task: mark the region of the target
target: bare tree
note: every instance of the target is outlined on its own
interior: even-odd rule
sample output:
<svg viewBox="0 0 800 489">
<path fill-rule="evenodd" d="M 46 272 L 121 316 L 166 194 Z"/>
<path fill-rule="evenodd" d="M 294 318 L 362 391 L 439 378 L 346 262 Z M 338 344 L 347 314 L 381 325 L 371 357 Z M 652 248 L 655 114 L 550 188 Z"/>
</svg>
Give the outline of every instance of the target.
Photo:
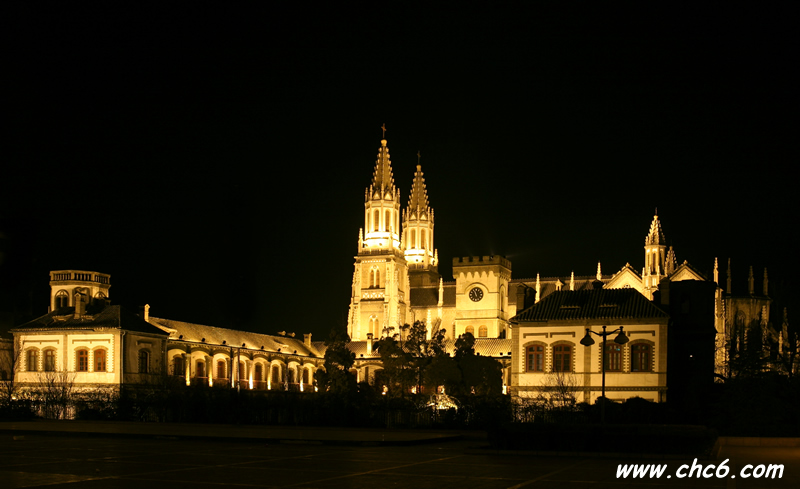
<svg viewBox="0 0 800 489">
<path fill-rule="evenodd" d="M 21 358 L 22 352 L 21 343 L 21 339 L 15 338 L 14 340 L 0 339 L 0 404 L 7 404 L 14 400 L 17 396 L 18 390 L 18 385 L 16 382 L 17 373 L 21 370 Z"/>
<path fill-rule="evenodd" d="M 45 418 L 52 419 L 64 419 L 69 417 L 70 409 L 74 403 L 75 387 L 75 373 L 63 371 L 51 371 L 47 372 L 39 372 L 36 383 L 27 392 L 27 394 L 33 402 L 39 405 L 42 414 Z"/>
<path fill-rule="evenodd" d="M 545 376 L 542 382 L 542 390 L 539 397 L 541 402 L 547 407 L 557 409 L 573 409 L 577 404 L 577 381 L 574 375 L 568 372 L 551 372 Z"/>
</svg>

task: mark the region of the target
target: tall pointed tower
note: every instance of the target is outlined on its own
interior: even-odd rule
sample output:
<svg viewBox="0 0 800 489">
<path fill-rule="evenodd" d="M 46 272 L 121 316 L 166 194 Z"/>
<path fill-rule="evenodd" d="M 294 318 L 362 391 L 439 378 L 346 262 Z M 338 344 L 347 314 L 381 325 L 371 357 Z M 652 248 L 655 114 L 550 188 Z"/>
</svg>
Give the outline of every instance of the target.
<svg viewBox="0 0 800 489">
<path fill-rule="evenodd" d="M 656 212 L 651 223 L 649 232 L 645 239 L 645 264 L 642 275 L 642 283 L 645 294 L 648 298 L 652 300 L 654 291 L 658 289 L 658 285 L 661 279 L 667 276 L 667 271 L 666 267 L 667 259 L 666 241 Z"/>
<path fill-rule="evenodd" d="M 369 333 L 375 338 L 380 337 L 385 328 L 395 328 L 396 333 L 408 316 L 408 270 L 400 241 L 400 192 L 395 188 L 387 142 L 382 138 L 371 184 L 366 190 L 365 199 L 364 227 L 359 231 L 358 254 L 355 258 L 355 267 L 348 324 L 348 333 L 353 341 L 366 340 Z"/>
<path fill-rule="evenodd" d="M 438 271 L 438 254 L 433 246 L 434 238 L 434 211 L 429 205 L 426 187 L 421 167 L 418 163 L 415 174 L 407 208 L 403 212 L 403 237 L 402 241 L 404 254 L 409 270 L 409 278 L 411 287 L 437 287 L 440 279 Z"/>
</svg>

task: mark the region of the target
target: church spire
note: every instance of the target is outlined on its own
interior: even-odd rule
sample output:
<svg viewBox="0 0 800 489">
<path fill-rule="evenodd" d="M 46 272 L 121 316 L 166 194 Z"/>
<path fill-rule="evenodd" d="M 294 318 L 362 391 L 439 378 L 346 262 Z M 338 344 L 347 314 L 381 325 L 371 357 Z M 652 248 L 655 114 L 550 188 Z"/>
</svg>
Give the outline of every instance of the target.
<svg viewBox="0 0 800 489">
<path fill-rule="evenodd" d="M 422 270 L 436 270 L 438 263 L 438 254 L 434 247 L 434 214 L 429 204 L 424 176 L 419 161 L 421 155 L 417 152 L 418 160 L 407 207 L 403 211 L 403 248 L 406 261 L 411 269 Z"/>
<path fill-rule="evenodd" d="M 395 186 L 393 176 L 389 151 L 386 139 L 382 139 L 375 165 L 371 183 L 365 193 L 365 232 L 361 251 L 365 249 L 400 249 L 400 193 Z M 385 136 L 385 124 L 382 128 Z"/>
<path fill-rule="evenodd" d="M 668 274 L 666 241 L 656 209 L 649 231 L 645 239 L 645 265 L 642 278 L 643 282 L 643 288 L 647 297 L 652 299 L 654 290 L 657 290 L 660 280 Z"/>
<path fill-rule="evenodd" d="M 664 235 L 657 213 L 653 216 L 653 220 L 651 223 L 649 232 L 646 238 L 645 245 L 664 245 L 666 241 Z"/>
<path fill-rule="evenodd" d="M 386 139 L 382 139 L 374 170 L 372 182 L 370 189 L 371 197 L 375 199 L 377 191 L 381 197 L 390 194 L 394 189 L 394 182 L 389 152 Z"/>
</svg>

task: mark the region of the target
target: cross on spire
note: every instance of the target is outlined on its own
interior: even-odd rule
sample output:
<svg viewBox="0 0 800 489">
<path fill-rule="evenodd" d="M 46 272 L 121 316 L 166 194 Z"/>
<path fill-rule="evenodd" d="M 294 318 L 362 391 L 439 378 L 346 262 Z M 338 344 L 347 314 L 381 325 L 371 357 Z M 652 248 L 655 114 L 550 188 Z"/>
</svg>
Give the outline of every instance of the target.
<svg viewBox="0 0 800 489">
<path fill-rule="evenodd" d="M 382 134 L 382 139 L 385 139 L 385 131 L 386 133 L 385 122 L 381 127 L 383 133 Z"/>
<path fill-rule="evenodd" d="M 419 149 L 417 153 L 418 161 L 418 166 L 420 163 L 420 159 L 421 157 Z"/>
</svg>

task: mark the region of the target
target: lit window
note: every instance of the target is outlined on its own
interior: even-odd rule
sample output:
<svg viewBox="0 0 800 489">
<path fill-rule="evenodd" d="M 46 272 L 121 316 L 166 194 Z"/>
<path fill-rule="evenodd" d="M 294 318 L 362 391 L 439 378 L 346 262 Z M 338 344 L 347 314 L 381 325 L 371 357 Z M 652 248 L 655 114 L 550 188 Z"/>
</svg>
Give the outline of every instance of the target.
<svg viewBox="0 0 800 489">
<path fill-rule="evenodd" d="M 139 362 L 139 373 L 147 374 L 150 370 L 150 356 L 148 351 L 144 350 L 140 350 L 138 358 Z"/>
<path fill-rule="evenodd" d="M 611 372 L 622 370 L 622 346 L 614 342 L 606 342 L 605 363 L 605 370 Z"/>
<path fill-rule="evenodd" d="M 63 308 L 68 306 L 69 298 L 68 293 L 64 290 L 60 290 L 55 297 L 55 308 L 58 309 Z"/>
<path fill-rule="evenodd" d="M 527 347 L 526 361 L 527 359 L 526 368 L 528 372 L 544 372 L 544 346 L 540 345 L 535 345 Z"/>
<path fill-rule="evenodd" d="M 88 372 L 89 360 L 88 350 L 82 349 L 76 351 L 76 371 L 81 372 Z"/>
<path fill-rule="evenodd" d="M 650 345 L 641 343 L 631 345 L 631 371 L 636 372 L 650 372 L 652 367 L 651 362 L 651 350 Z"/>
<path fill-rule="evenodd" d="M 217 378 L 220 379 L 225 379 L 226 377 L 226 368 L 225 361 L 220 359 L 217 363 Z"/>
<path fill-rule="evenodd" d="M 572 348 L 568 345 L 557 345 L 553 347 L 553 372 L 572 372 L 572 365 L 571 361 L 572 357 Z"/>
<path fill-rule="evenodd" d="M 488 330 L 486 326 L 480 326 L 479 329 L 479 337 L 482 338 L 486 338 L 488 335 Z"/>
<path fill-rule="evenodd" d="M 38 371 L 38 351 L 34 349 L 30 349 L 27 353 L 27 371 Z"/>
<path fill-rule="evenodd" d="M 468 333 L 473 335 L 474 337 L 474 327 L 472 326 L 467 326 L 465 329 L 465 334 Z"/>
<path fill-rule="evenodd" d="M 99 372 L 106 372 L 106 351 L 102 349 L 94 350 L 94 371 Z"/>
<path fill-rule="evenodd" d="M 56 351 L 52 349 L 48 349 L 50 350 L 45 350 L 44 355 L 44 370 L 48 372 L 56 371 Z"/>
</svg>

